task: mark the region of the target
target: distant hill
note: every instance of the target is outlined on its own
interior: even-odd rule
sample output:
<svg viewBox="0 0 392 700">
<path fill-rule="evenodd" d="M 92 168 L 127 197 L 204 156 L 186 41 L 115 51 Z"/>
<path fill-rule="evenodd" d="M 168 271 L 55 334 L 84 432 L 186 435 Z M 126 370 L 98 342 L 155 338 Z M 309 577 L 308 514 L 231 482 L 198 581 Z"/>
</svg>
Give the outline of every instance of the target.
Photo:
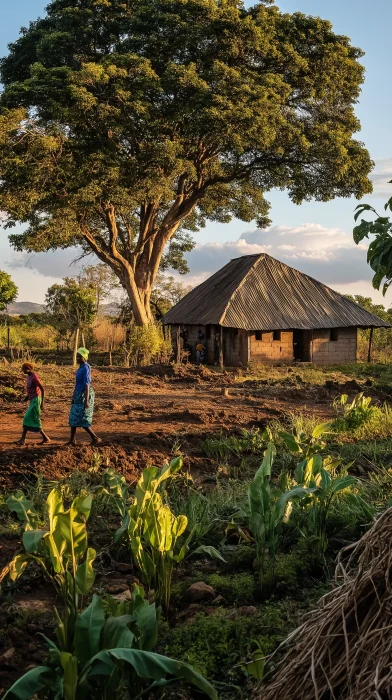
<svg viewBox="0 0 392 700">
<path fill-rule="evenodd" d="M 43 313 L 45 310 L 45 305 L 36 303 L 25 301 L 27 302 L 16 302 L 9 305 L 8 309 L 8 313 L 11 315 L 16 316 L 33 313 Z M 119 311 L 119 306 L 114 303 L 110 303 L 105 305 L 102 305 L 100 313 L 101 315 L 114 316 L 118 315 Z"/>
<path fill-rule="evenodd" d="M 9 305 L 8 310 L 9 315 L 18 315 L 34 313 L 43 313 L 45 309 L 44 305 L 36 303 L 25 301 L 27 302 L 16 302 Z"/>
</svg>

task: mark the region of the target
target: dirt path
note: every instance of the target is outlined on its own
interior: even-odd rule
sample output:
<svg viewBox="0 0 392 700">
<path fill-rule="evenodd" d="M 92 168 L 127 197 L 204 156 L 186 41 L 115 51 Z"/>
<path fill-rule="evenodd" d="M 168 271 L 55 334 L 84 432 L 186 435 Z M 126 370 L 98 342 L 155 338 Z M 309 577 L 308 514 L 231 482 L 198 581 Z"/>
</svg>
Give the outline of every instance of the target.
<svg viewBox="0 0 392 700">
<path fill-rule="evenodd" d="M 105 462 L 116 465 L 130 475 L 146 463 L 167 458 L 175 445 L 201 461 L 197 446 L 207 434 L 255 426 L 262 427 L 273 418 L 284 417 L 287 413 L 300 411 L 319 415 L 322 420 L 331 414 L 329 393 L 319 387 L 306 390 L 274 388 L 258 382 L 238 382 L 233 375 L 186 373 L 182 376 L 146 376 L 135 371 L 119 370 L 94 370 L 94 386 L 96 394 L 96 408 L 94 418 L 94 429 L 103 440 L 98 453 Z M 73 373 L 71 368 L 44 367 L 39 371 L 47 392 L 46 408 L 42 416 L 44 428 L 53 441 L 50 445 L 39 446 L 40 437 L 29 433 L 26 447 L 20 448 L 15 444 L 20 436 L 22 421 L 26 405 L 21 401 L 2 402 L 2 430 L 0 436 L 0 485 L 6 486 L 27 475 L 41 474 L 46 478 L 57 479 L 81 465 L 88 467 L 98 449 L 89 447 L 89 438 L 83 430 L 77 431 L 78 446 L 76 450 L 63 446 L 69 437 L 68 416 L 73 387 Z M 15 381 L 23 396 L 23 380 L 16 378 Z M 221 393 L 227 389 L 227 397 Z"/>
</svg>

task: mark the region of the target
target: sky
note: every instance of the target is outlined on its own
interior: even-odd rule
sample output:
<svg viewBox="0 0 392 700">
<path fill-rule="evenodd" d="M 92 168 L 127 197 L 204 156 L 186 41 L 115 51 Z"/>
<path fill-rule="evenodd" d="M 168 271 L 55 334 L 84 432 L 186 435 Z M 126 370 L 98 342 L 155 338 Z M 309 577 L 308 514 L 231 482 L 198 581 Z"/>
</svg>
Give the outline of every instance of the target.
<svg viewBox="0 0 392 700">
<path fill-rule="evenodd" d="M 372 273 L 366 262 L 366 245 L 356 246 L 352 241 L 353 211 L 358 202 L 354 199 L 337 199 L 327 203 L 308 202 L 299 206 L 292 204 L 285 192 L 273 191 L 266 196 L 271 203 L 271 228 L 261 231 L 254 225 L 235 220 L 228 224 L 209 223 L 196 237 L 197 245 L 187 256 L 190 273 L 181 280 L 187 284 L 199 283 L 233 258 L 245 254 L 266 252 L 344 293 L 372 296 L 375 301 L 392 306 L 392 290 L 383 298 L 371 285 Z M 373 0 L 370 6 L 367 0 L 305 0 L 277 0 L 276 4 L 285 12 L 297 11 L 331 20 L 335 32 L 349 36 L 353 44 L 366 51 L 362 61 L 366 70 L 365 81 L 356 111 L 361 123 L 360 139 L 365 143 L 375 164 L 373 175 L 374 193 L 364 199 L 379 211 L 392 194 L 392 185 L 387 183 L 392 177 L 392 91 L 390 83 L 392 60 L 390 49 L 390 28 L 392 24 L 392 2 L 388 0 Z M 7 232 L 0 230 L 0 268 L 9 271 L 19 288 L 19 300 L 41 303 L 49 286 L 63 277 L 75 275 L 78 269 L 72 263 L 76 256 L 74 250 L 34 255 L 18 254 L 8 245 Z M 42 0 L 0 0 L 0 55 L 7 54 L 7 44 L 17 38 L 20 27 L 43 15 L 46 2 Z"/>
</svg>

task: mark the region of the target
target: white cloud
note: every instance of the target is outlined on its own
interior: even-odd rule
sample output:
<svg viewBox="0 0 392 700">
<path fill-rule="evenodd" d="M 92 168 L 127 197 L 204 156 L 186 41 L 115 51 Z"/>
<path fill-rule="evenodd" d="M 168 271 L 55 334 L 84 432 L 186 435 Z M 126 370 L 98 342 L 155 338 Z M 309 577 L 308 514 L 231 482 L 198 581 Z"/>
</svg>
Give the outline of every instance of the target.
<svg viewBox="0 0 392 700">
<path fill-rule="evenodd" d="M 317 224 L 307 223 L 297 227 L 274 226 L 266 230 L 257 229 L 242 234 L 239 240 L 225 243 L 213 242 L 197 246 L 187 256 L 192 278 L 199 278 L 204 275 L 204 278 L 234 258 L 243 255 L 266 253 L 329 285 L 344 284 L 361 281 L 370 281 L 372 274 L 366 260 L 366 245 L 356 246 L 351 236 L 337 228 L 328 228 Z"/>
<path fill-rule="evenodd" d="M 392 181 L 392 156 L 391 158 L 381 159 L 377 159 L 375 162 L 375 167 L 370 177 L 373 182 L 373 196 L 382 197 L 386 202 L 392 195 L 392 184 L 388 181 Z"/>
</svg>

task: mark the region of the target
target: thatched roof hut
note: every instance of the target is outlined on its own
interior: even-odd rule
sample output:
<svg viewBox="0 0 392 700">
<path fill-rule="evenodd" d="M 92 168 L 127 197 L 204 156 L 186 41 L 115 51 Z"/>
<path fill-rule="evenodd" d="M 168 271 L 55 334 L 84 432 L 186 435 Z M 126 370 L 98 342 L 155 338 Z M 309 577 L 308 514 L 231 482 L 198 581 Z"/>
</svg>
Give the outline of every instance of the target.
<svg viewBox="0 0 392 700">
<path fill-rule="evenodd" d="M 251 360 L 262 362 L 289 362 L 293 360 L 312 361 L 321 364 L 333 364 L 355 362 L 357 328 L 374 328 L 389 327 L 387 323 L 325 285 L 266 254 L 259 254 L 240 257 L 233 260 L 189 293 L 164 316 L 164 324 L 184 327 L 188 334 L 188 342 L 192 343 L 199 327 L 207 341 L 218 333 L 222 336 L 221 353 L 223 349 L 225 364 L 247 364 Z M 207 361 L 212 350 L 207 343 Z"/>
</svg>

